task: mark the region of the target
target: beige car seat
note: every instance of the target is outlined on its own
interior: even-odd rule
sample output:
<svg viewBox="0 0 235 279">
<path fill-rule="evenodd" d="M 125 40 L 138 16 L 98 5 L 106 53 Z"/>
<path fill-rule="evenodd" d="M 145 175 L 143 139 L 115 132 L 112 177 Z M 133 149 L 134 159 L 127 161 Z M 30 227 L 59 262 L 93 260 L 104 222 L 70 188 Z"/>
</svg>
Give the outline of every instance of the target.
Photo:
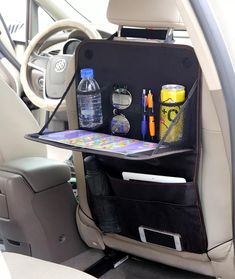
<svg viewBox="0 0 235 279">
<path fill-rule="evenodd" d="M 73 278 L 82 279 L 89 279 L 96 278 L 83 272 L 75 269 L 45 261 L 30 257 L 14 253 L 8 253 L 6 252 L 1 255 L 0 253 L 0 277 L 3 278 L 10 279 L 49 279 L 53 278 L 62 279 L 75 279 Z M 7 277 L 1 277 L 3 275 Z M 6 276 L 8 273 L 9 277 Z"/>
<path fill-rule="evenodd" d="M 31 142 L 24 139 L 24 135 L 30 132 L 36 132 L 39 128 L 38 124 L 30 112 L 20 99 L 21 98 L 16 97 L 16 93 L 9 87 L 7 83 L 0 79 L 0 87 L 1 93 L 0 97 L 1 101 L 1 115 L 0 128 L 1 132 L 0 149 L 0 163 L 19 158 L 26 157 L 34 156 L 45 157 L 47 156 L 46 146 Z"/>
<path fill-rule="evenodd" d="M 103 234 L 91 219 L 91 212 L 88 203 L 84 175 L 83 159 L 81 153 L 74 152 L 74 159 L 77 176 L 80 182 L 79 186 L 80 206 L 77 210 L 77 222 L 79 231 L 82 238 L 90 247 L 104 249 L 105 246 L 141 257 L 173 266 L 208 275 L 225 278 L 234 278 L 235 274 L 232 235 L 231 200 L 231 182 L 228 122 L 222 91 L 220 87 L 211 86 L 212 75 L 215 75 L 214 85 L 219 83 L 213 63 L 204 63 L 210 60 L 209 51 L 199 25 L 191 7 L 189 1 L 179 1 L 169 0 L 165 1 L 155 0 L 142 1 L 138 0 L 110 0 L 107 15 L 110 22 L 123 26 L 127 26 L 159 29 L 164 28 L 171 28 L 183 30 L 187 30 L 193 40 L 195 51 L 202 69 L 202 127 L 201 131 L 202 137 L 202 152 L 200 164 L 199 183 L 200 196 L 208 241 L 208 252 L 200 254 L 181 252 L 157 245 L 142 243 L 126 237 L 115 234 Z M 70 128 L 77 128 L 77 121 L 75 104 L 75 96 L 68 96 L 68 105 Z M 195 38 L 200 38 L 200 43 Z"/>
</svg>

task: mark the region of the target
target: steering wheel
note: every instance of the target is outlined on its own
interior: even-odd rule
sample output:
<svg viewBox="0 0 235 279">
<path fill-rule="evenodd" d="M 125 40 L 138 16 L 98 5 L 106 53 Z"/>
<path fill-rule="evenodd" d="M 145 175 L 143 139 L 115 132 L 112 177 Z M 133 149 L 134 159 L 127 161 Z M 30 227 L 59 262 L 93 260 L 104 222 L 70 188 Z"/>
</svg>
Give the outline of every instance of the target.
<svg viewBox="0 0 235 279">
<path fill-rule="evenodd" d="M 46 90 L 46 81 L 51 80 L 52 73 L 49 72 L 53 69 L 58 76 L 56 79 L 62 81 L 61 85 L 64 85 L 64 90 L 65 90 L 70 80 L 66 80 L 64 76 L 65 71 L 64 70 L 68 64 L 69 60 L 72 56 L 64 55 L 49 56 L 41 55 L 40 52 L 41 47 L 46 40 L 57 32 L 62 31 L 68 29 L 77 29 L 82 31 L 91 39 L 101 39 L 101 37 L 97 30 L 90 24 L 86 23 L 86 24 L 79 22 L 71 20 L 66 19 L 57 21 L 51 25 L 42 32 L 38 33 L 31 41 L 28 46 L 24 54 L 21 68 L 20 77 L 23 88 L 26 95 L 32 103 L 38 107 L 43 109 L 47 111 L 53 111 L 58 104 L 60 100 L 57 96 L 53 96 L 53 93 L 48 96 L 45 92 Z M 32 69 L 35 69 L 43 73 L 43 78 L 42 83 L 43 91 L 43 96 L 40 96 L 32 90 L 32 75 L 29 74 Z M 65 110 L 67 106 L 64 99 L 60 106 L 59 110 Z M 61 86 L 57 88 L 61 88 Z"/>
</svg>

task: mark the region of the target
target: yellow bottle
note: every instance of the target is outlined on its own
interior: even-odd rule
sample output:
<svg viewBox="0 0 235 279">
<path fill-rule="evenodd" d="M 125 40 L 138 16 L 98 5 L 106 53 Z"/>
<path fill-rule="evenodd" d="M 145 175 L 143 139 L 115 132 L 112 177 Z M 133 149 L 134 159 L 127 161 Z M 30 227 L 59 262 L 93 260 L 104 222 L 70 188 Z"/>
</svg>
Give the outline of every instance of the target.
<svg viewBox="0 0 235 279">
<path fill-rule="evenodd" d="M 173 84 L 163 85 L 162 87 L 160 99 L 160 140 L 161 140 L 172 122 L 174 120 L 185 100 L 185 87 L 181 85 Z M 184 117 L 183 113 L 175 124 L 174 126 L 165 140 L 165 142 L 169 143 L 174 142 L 181 140 L 183 136 Z"/>
</svg>

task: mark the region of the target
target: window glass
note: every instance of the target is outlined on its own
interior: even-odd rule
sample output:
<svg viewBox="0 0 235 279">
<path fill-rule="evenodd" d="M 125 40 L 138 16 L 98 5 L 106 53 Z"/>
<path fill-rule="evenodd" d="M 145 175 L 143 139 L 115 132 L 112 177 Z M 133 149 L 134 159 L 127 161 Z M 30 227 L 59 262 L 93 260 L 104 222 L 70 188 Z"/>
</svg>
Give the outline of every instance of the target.
<svg viewBox="0 0 235 279">
<path fill-rule="evenodd" d="M 112 33 L 116 31 L 117 30 L 117 26 L 113 24 L 110 23 L 107 19 L 106 14 L 109 0 L 66 0 L 70 5 L 84 17 L 89 21 L 95 24 L 96 28 L 102 30 Z"/>
<path fill-rule="evenodd" d="M 25 42 L 26 35 L 25 32 L 26 12 L 26 0 L 17 0 L 19 1 L 13 0 L 0 0 L 0 10 L 6 24 L 13 40 L 23 42 Z"/>
<path fill-rule="evenodd" d="M 40 32 L 46 28 L 47 27 L 55 21 L 40 7 L 38 9 L 38 26 L 39 32 Z"/>
</svg>

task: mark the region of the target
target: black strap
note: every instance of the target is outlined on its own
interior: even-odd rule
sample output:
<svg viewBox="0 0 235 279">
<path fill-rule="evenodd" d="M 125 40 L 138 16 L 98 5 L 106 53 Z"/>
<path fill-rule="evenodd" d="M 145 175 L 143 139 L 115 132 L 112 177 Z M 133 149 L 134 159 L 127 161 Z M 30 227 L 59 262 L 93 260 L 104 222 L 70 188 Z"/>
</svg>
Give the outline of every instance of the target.
<svg viewBox="0 0 235 279">
<path fill-rule="evenodd" d="M 62 102 L 65 98 L 68 93 L 71 86 L 72 85 L 79 70 L 79 67 L 77 66 L 76 70 L 71 80 L 68 85 L 59 102 L 54 110 L 44 125 L 41 129 L 38 134 L 41 135 L 42 135 L 44 131 L 48 126 L 53 118 L 55 114 L 58 110 Z"/>
<path fill-rule="evenodd" d="M 163 30 L 147 29 L 126 28 L 125 28 L 122 28 L 121 31 L 121 37 L 126 37 L 152 39 L 165 40 L 166 38 L 167 30 Z M 108 40 L 113 40 L 116 36 L 117 38 L 117 32 L 116 32 L 107 39 Z"/>
<path fill-rule="evenodd" d="M 107 38 L 107 40 L 112 41 L 116 36 L 117 38 L 117 32 L 115 32 L 115 33 L 111 35 L 111 36 Z"/>
</svg>

